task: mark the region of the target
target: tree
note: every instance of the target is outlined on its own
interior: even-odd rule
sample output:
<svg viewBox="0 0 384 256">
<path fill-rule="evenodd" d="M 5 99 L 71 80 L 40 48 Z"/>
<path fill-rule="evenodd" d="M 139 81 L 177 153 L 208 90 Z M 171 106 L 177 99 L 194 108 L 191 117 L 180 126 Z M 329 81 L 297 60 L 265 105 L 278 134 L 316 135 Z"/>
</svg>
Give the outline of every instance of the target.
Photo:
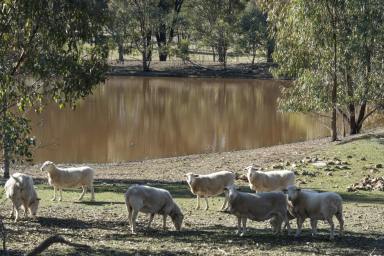
<svg viewBox="0 0 384 256">
<path fill-rule="evenodd" d="M 112 38 L 112 40 L 117 47 L 118 51 L 118 59 L 120 63 L 124 63 L 124 55 L 126 51 L 129 40 L 129 30 L 127 24 L 129 24 L 130 16 L 127 10 L 124 6 L 124 2 L 119 0 L 114 1 L 109 1 L 109 14 L 112 18 L 109 19 L 106 27 Z"/>
<path fill-rule="evenodd" d="M 223 63 L 225 69 L 227 60 L 227 52 L 229 48 L 234 42 L 237 31 L 236 22 L 241 12 L 245 6 L 242 0 L 194 0 L 191 5 L 192 8 L 191 13 L 196 36 L 196 38 L 202 39 L 205 45 L 210 47 L 216 51 L 219 58 L 219 62 Z"/>
<path fill-rule="evenodd" d="M 158 19 L 157 25 L 155 28 L 155 34 L 158 48 L 159 56 L 159 61 L 166 61 L 169 51 L 169 45 L 172 41 L 175 35 L 175 28 L 179 19 L 179 14 L 181 10 L 184 0 L 160 0 L 158 4 L 158 11 L 157 9 Z"/>
<path fill-rule="evenodd" d="M 284 90 L 281 102 L 285 110 L 300 111 L 331 112 L 332 141 L 337 139 L 337 129 L 336 125 L 337 111 L 342 112 L 346 118 L 350 121 L 352 134 L 360 131 L 362 122 L 374 112 L 365 112 L 366 107 L 369 103 L 375 110 L 380 102 L 384 99 L 382 91 L 383 84 L 381 80 L 372 78 L 372 60 L 375 59 L 375 71 L 378 75 L 383 73 L 382 65 L 383 53 L 379 51 L 383 28 L 383 8 L 378 1 L 374 0 L 369 1 L 357 0 L 350 1 L 336 0 L 309 1 L 298 0 L 287 2 L 273 1 L 264 6 L 267 10 L 271 23 L 276 29 L 276 46 L 274 57 L 279 66 L 274 71 L 275 76 L 282 76 L 296 79 L 292 87 Z M 357 126 L 354 117 L 357 104 L 360 110 Z"/>
<path fill-rule="evenodd" d="M 126 13 L 130 19 L 127 25 L 129 29 L 130 37 L 136 49 L 141 53 L 142 57 L 142 63 L 143 71 L 149 71 L 150 67 L 150 63 L 152 59 L 153 43 L 152 37 L 158 20 L 158 11 L 157 7 L 159 4 L 159 0 L 115 0 L 116 2 L 120 2 L 120 6 L 126 9 Z"/>
<path fill-rule="evenodd" d="M 2 1 L 0 9 L 0 106 L 0 143 L 3 153 L 4 177 L 8 179 L 9 175 L 10 162 L 32 157 L 28 149 L 35 141 L 29 137 L 30 129 L 29 121 L 24 114 L 28 109 L 41 110 L 46 97 L 51 98 L 62 106 L 66 104 L 74 106 L 77 99 L 87 96 L 95 85 L 102 81 L 107 67 L 106 62 L 108 51 L 103 33 L 103 25 L 106 21 L 107 6 L 104 0 L 53 1 L 43 0 L 31 1 L 27 0 Z"/>
<path fill-rule="evenodd" d="M 240 32 L 239 30 L 238 44 L 242 52 L 247 54 L 251 54 L 252 58 L 252 65 L 254 65 L 255 60 L 256 56 L 256 52 L 260 46 L 264 45 L 268 42 L 267 35 L 267 24 L 265 15 L 260 11 L 254 1 L 249 1 L 244 11 L 241 16 L 239 24 Z"/>
</svg>

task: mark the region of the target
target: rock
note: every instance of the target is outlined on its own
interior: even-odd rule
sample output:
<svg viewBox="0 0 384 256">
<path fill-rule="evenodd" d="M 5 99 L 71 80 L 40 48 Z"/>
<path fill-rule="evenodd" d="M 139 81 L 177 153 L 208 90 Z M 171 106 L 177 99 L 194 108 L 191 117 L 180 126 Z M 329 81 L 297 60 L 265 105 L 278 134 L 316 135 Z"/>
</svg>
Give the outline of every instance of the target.
<svg viewBox="0 0 384 256">
<path fill-rule="evenodd" d="M 362 157 L 361 159 L 362 161 L 366 161 L 367 160 L 366 157 Z"/>
<path fill-rule="evenodd" d="M 311 164 L 317 168 L 323 168 L 327 166 L 327 163 L 323 162 L 316 162 Z"/>
<path fill-rule="evenodd" d="M 344 170 L 352 169 L 350 167 L 345 165 L 341 165 L 340 168 Z"/>
<path fill-rule="evenodd" d="M 375 167 L 378 168 L 383 168 L 383 164 L 379 163 L 380 164 L 376 164 Z"/>
<path fill-rule="evenodd" d="M 327 176 L 333 176 L 333 173 L 331 172 L 327 172 Z"/>
<path fill-rule="evenodd" d="M 279 164 L 275 164 L 277 165 L 273 165 L 272 168 L 273 169 L 284 169 L 283 165 Z"/>
<path fill-rule="evenodd" d="M 286 161 L 285 164 L 285 166 L 290 166 L 292 164 L 288 161 Z"/>
<path fill-rule="evenodd" d="M 330 165 L 335 165 L 335 162 L 333 161 L 328 161 L 327 164 Z"/>
<path fill-rule="evenodd" d="M 347 158 L 349 158 L 349 159 L 353 158 L 352 155 L 348 155 Z"/>
<path fill-rule="evenodd" d="M 374 178 L 368 175 L 359 182 L 356 183 L 348 187 L 347 190 L 348 192 L 352 192 L 358 190 L 364 190 L 369 191 L 373 190 L 384 191 L 384 177 L 380 177 Z"/>
</svg>

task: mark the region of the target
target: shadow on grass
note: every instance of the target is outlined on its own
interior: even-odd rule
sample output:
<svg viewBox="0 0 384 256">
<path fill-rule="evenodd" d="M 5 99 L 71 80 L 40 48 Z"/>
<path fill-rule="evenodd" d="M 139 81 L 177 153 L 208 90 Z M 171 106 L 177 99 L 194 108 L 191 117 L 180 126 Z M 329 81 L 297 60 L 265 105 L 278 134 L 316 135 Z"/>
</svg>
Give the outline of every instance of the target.
<svg viewBox="0 0 384 256">
<path fill-rule="evenodd" d="M 64 251 L 57 252 L 52 250 L 44 253 L 44 255 L 53 255 L 57 256 L 62 255 L 70 256 L 87 255 L 94 255 L 98 256 L 98 255 L 102 256 L 109 255 L 120 256 L 133 255 L 137 256 L 138 255 L 151 255 L 156 256 L 165 255 L 169 256 L 184 255 L 197 255 L 186 251 L 178 250 L 171 251 L 165 250 L 158 250 L 154 251 L 148 250 L 118 250 L 108 247 L 100 247 L 102 248 L 78 249 L 75 248 Z"/>
<path fill-rule="evenodd" d="M 42 227 L 53 228 L 53 227 L 58 228 L 82 229 L 86 229 L 91 228 L 91 227 L 90 223 L 78 219 L 72 218 L 66 218 L 44 217 L 38 217 L 38 221 L 39 223 Z"/>
<path fill-rule="evenodd" d="M 168 182 L 153 180 L 137 180 L 115 179 L 96 179 L 95 182 L 95 192 L 108 192 L 121 193 L 125 193 L 128 188 L 132 185 L 135 184 L 152 186 L 158 188 L 166 189 L 171 193 L 173 197 L 178 198 L 190 198 L 195 196 L 189 191 L 189 188 L 186 182 Z"/>
<path fill-rule="evenodd" d="M 357 135 L 349 137 L 342 141 L 337 143 L 337 145 L 341 145 L 356 141 L 364 140 L 368 140 L 373 138 L 378 139 L 378 143 L 383 144 L 384 144 L 384 140 L 381 139 L 384 138 L 384 133 L 380 132 L 382 133 L 370 133 L 361 135 Z"/>
<path fill-rule="evenodd" d="M 235 235 L 236 228 L 229 228 L 218 225 L 204 227 L 204 230 L 186 229 L 179 232 L 171 230 L 167 231 L 152 229 L 139 229 L 137 235 L 131 235 L 128 229 L 126 233 L 118 233 L 107 237 L 107 239 L 114 240 L 128 241 L 140 243 L 144 239 L 148 237 L 157 238 L 163 243 L 180 243 L 211 244 L 218 248 L 241 247 L 245 245 L 252 246 L 262 251 L 271 249 L 275 250 L 284 249 L 284 251 L 321 254 L 325 254 L 331 250 L 333 254 L 349 255 L 364 251 L 369 253 L 375 248 L 376 255 L 381 255 L 384 251 L 384 237 L 377 234 L 368 234 L 348 232 L 342 237 L 337 236 L 333 241 L 329 240 L 329 229 L 319 229 L 319 236 L 312 237 L 309 230 L 303 230 L 302 238 L 294 238 L 294 236 L 285 234 L 279 236 L 273 235 L 270 229 L 259 229 L 249 228 L 246 235 L 242 237 Z"/>
<path fill-rule="evenodd" d="M 109 205 L 120 204 L 124 205 L 125 204 L 124 202 L 114 201 L 75 201 L 72 203 L 77 204 L 92 206 L 100 206 Z"/>
<path fill-rule="evenodd" d="M 365 203 L 384 204 L 384 202 L 383 195 L 370 193 L 370 192 L 363 193 L 359 192 L 338 192 L 342 197 L 344 201 L 349 202 Z"/>
</svg>

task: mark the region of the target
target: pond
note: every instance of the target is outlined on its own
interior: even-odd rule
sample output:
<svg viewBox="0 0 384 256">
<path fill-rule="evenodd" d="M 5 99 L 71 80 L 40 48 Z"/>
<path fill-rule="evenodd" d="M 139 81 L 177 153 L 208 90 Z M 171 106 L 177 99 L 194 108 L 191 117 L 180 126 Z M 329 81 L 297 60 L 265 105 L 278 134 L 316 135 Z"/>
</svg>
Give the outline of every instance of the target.
<svg viewBox="0 0 384 256">
<path fill-rule="evenodd" d="M 149 159 L 200 153 L 217 152 L 256 148 L 261 147 L 307 140 L 326 136 L 330 133 L 321 120 L 313 116 L 295 113 L 280 113 L 277 108 L 277 100 L 280 94 L 281 81 L 263 80 L 196 78 L 161 78 L 127 77 L 110 77 L 105 84 L 96 88 L 93 94 L 80 102 L 75 110 L 67 109 L 60 109 L 55 105 L 48 106 L 44 112 L 33 117 L 33 133 L 40 144 L 34 153 L 35 163 L 49 160 L 62 163 L 80 163 L 87 162 L 102 163 Z"/>
</svg>

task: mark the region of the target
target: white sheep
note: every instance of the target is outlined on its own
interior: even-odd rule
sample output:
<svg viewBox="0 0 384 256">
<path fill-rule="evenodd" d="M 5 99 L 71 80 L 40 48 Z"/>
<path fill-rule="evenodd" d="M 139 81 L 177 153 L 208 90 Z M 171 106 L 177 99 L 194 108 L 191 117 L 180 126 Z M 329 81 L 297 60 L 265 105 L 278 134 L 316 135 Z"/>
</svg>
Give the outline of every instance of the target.
<svg viewBox="0 0 384 256">
<path fill-rule="evenodd" d="M 189 186 L 192 193 L 197 196 L 197 202 L 196 209 L 200 209 L 200 197 L 205 198 L 206 206 L 205 210 L 208 210 L 209 206 L 208 205 L 208 197 L 218 195 L 224 192 L 225 187 L 233 185 L 235 180 L 235 173 L 228 171 L 221 171 L 206 175 L 202 175 L 191 173 L 186 174 L 187 178 L 187 182 Z M 225 199 L 221 209 L 225 209 L 228 199 L 227 195 L 225 195 Z"/>
<path fill-rule="evenodd" d="M 282 190 L 287 188 L 290 185 L 295 185 L 295 175 L 293 171 L 285 170 L 279 170 L 265 171 L 257 170 L 254 166 L 250 166 L 244 169 L 247 170 L 247 176 L 248 180 L 251 190 L 258 192 L 283 191 Z"/>
<path fill-rule="evenodd" d="M 334 227 L 333 216 L 335 215 L 339 223 L 340 227 L 340 235 L 343 235 L 343 230 L 344 222 L 343 218 L 342 199 L 340 195 L 336 193 L 332 192 L 319 192 L 303 190 L 295 186 L 290 186 L 287 188 L 288 200 L 292 203 L 293 207 L 293 213 L 297 220 L 297 224 L 298 228 L 296 233 L 296 237 L 299 237 L 301 233 L 302 225 L 306 218 L 310 218 L 310 220 L 312 231 L 312 235 L 315 236 L 317 232 L 317 220 L 326 220 L 329 224 L 331 228 L 330 235 L 330 239 L 334 239 Z"/>
<path fill-rule="evenodd" d="M 28 211 L 35 219 L 40 200 L 38 197 L 34 187 L 34 183 L 32 177 L 21 173 L 14 173 L 7 181 L 4 187 L 6 195 L 12 202 L 12 207 L 11 218 L 15 217 L 15 222 L 17 222 L 19 218 L 19 212 L 20 206 L 23 206 L 24 211 L 26 219 L 28 216 Z"/>
<path fill-rule="evenodd" d="M 290 233 L 290 227 L 287 215 L 287 198 L 285 194 L 281 192 L 270 192 L 250 193 L 240 192 L 236 190 L 235 186 L 228 186 L 229 205 L 228 212 L 235 215 L 238 221 L 238 226 L 237 234 L 243 236 L 246 232 L 246 226 L 247 218 L 256 221 L 264 221 L 269 219 L 273 219 L 274 228 L 273 232 L 277 234 L 281 232 L 281 226 L 283 222 L 287 225 L 288 233 Z"/>
<path fill-rule="evenodd" d="M 149 218 L 148 229 L 151 224 L 155 214 L 159 214 L 163 215 L 163 229 L 166 230 L 166 220 L 168 215 L 170 216 L 174 225 L 176 230 L 179 231 L 181 227 L 184 216 L 178 206 L 173 199 L 171 195 L 168 190 L 142 185 L 133 185 L 125 192 L 125 201 L 127 209 L 129 215 L 128 219 L 131 226 L 131 231 L 134 235 L 136 232 L 136 221 L 138 213 L 141 212 L 150 214 L 150 220 Z"/>
<path fill-rule="evenodd" d="M 95 173 L 93 169 L 87 166 L 66 168 L 60 168 L 56 166 L 53 162 L 47 161 L 41 166 L 41 171 L 46 171 L 48 174 L 48 181 L 50 185 L 54 187 L 54 195 L 52 201 L 56 200 L 56 190 L 58 189 L 60 193 L 59 201 L 63 200 L 62 199 L 62 188 L 77 187 L 82 187 L 82 192 L 79 198 L 81 201 L 88 187 L 91 191 L 91 201 L 94 201 L 94 186 L 93 188 L 94 173 Z"/>
</svg>

